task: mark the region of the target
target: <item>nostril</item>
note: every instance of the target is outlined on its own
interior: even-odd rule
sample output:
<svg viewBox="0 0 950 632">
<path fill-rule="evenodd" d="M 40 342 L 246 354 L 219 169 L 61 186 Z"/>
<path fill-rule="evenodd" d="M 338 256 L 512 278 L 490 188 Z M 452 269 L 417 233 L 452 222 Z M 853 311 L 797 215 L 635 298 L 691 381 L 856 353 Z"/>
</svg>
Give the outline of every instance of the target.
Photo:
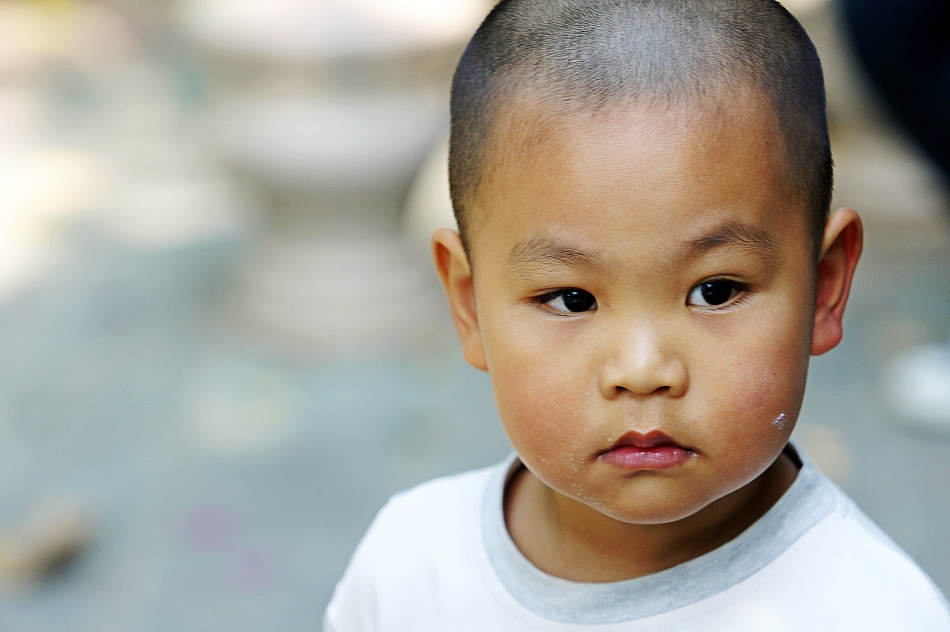
<svg viewBox="0 0 950 632">
<path fill-rule="evenodd" d="M 618 385 L 614 388 L 618 394 L 627 393 L 644 395 L 663 394 L 667 394 L 671 392 L 671 387 L 666 385 L 654 388 L 651 392 L 638 392 L 640 391 L 624 386 Z"/>
</svg>

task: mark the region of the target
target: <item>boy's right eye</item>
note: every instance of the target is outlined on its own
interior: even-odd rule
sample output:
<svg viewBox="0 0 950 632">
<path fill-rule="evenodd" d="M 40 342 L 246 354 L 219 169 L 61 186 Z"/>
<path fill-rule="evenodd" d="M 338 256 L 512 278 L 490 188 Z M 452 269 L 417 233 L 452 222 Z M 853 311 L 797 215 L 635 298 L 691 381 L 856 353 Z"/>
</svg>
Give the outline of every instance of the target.
<svg viewBox="0 0 950 632">
<path fill-rule="evenodd" d="M 587 291 L 575 288 L 565 288 L 544 295 L 538 298 L 537 302 L 541 303 L 554 311 L 564 313 L 578 313 L 596 310 L 597 306 L 595 297 Z"/>
</svg>

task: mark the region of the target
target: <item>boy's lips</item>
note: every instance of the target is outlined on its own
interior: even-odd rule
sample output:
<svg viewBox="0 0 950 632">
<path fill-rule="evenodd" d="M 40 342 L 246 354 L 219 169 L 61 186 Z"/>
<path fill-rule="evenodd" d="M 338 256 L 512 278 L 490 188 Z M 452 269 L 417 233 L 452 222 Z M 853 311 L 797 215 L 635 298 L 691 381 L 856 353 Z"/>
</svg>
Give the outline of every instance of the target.
<svg viewBox="0 0 950 632">
<path fill-rule="evenodd" d="M 659 431 L 653 431 L 645 434 L 634 431 L 630 431 L 622 436 L 609 448 L 598 455 L 598 459 L 606 464 L 629 470 L 655 470 L 671 468 L 683 464 L 697 453 L 693 450 L 679 444 L 666 434 Z"/>
</svg>

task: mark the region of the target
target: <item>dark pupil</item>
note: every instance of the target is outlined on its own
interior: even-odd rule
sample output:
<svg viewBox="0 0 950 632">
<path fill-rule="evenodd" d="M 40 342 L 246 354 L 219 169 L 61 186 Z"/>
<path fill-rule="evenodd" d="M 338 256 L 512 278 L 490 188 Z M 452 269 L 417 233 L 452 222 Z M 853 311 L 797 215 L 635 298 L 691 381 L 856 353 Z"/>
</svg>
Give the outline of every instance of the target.
<svg viewBox="0 0 950 632">
<path fill-rule="evenodd" d="M 731 297 L 733 290 L 733 286 L 729 283 L 722 281 L 715 281 L 702 284 L 700 288 L 703 297 L 706 302 L 711 305 L 720 305 L 728 301 Z"/>
<path fill-rule="evenodd" d="M 572 312 L 582 312 L 591 309 L 595 302 L 593 295 L 588 292 L 581 290 L 565 290 L 562 296 L 565 307 Z"/>
</svg>

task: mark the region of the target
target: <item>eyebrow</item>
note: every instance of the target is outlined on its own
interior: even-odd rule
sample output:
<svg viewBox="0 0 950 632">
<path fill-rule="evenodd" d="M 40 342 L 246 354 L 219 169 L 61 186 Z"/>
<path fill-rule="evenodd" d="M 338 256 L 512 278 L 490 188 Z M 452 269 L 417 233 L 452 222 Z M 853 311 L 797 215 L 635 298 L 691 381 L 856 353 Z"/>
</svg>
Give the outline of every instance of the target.
<svg viewBox="0 0 950 632">
<path fill-rule="evenodd" d="M 539 270 L 553 265 L 576 269 L 593 268 L 603 267 L 604 259 L 600 253 L 583 251 L 565 243 L 546 237 L 541 236 L 519 243 L 509 253 L 506 260 L 505 266 L 513 275 L 521 277 L 529 276 L 534 270 Z"/>
<path fill-rule="evenodd" d="M 775 241 L 767 232 L 752 226 L 735 221 L 728 221 L 716 226 L 710 231 L 691 240 L 684 245 L 683 254 L 683 259 L 694 259 L 722 246 L 731 245 L 737 245 L 750 251 L 768 262 L 774 261 L 778 253 L 778 247 Z"/>
<path fill-rule="evenodd" d="M 506 259 L 505 267 L 512 275 L 524 278 L 531 276 L 534 271 L 540 272 L 552 266 L 561 266 L 573 269 L 604 268 L 605 256 L 597 251 L 585 251 L 566 243 L 542 235 L 517 244 L 509 253 Z M 679 259 L 696 259 L 715 249 L 730 245 L 739 245 L 770 264 L 777 258 L 778 247 L 774 239 L 763 230 L 735 221 L 728 221 L 717 225 L 707 232 L 686 242 L 681 251 Z"/>
</svg>

